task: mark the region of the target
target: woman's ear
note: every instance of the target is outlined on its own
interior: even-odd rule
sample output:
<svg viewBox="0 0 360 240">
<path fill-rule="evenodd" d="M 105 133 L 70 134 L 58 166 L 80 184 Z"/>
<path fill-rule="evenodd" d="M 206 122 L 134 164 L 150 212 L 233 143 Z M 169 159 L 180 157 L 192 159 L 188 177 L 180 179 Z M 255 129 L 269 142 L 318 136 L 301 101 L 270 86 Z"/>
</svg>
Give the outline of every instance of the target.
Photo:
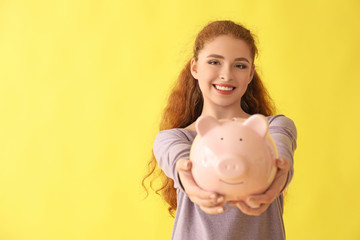
<svg viewBox="0 0 360 240">
<path fill-rule="evenodd" d="M 194 57 L 193 59 L 192 57 L 190 64 L 190 69 L 192 76 L 196 79 L 198 79 L 197 66 L 197 62 Z"/>
</svg>

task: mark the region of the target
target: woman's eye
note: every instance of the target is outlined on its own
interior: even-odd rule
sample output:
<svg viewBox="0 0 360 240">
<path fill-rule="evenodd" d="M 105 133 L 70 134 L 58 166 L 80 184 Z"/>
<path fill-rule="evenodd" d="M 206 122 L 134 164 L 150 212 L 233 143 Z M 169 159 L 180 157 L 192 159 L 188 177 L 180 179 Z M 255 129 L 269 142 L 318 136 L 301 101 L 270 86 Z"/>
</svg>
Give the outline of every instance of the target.
<svg viewBox="0 0 360 240">
<path fill-rule="evenodd" d="M 247 66 L 243 64 L 236 64 L 235 66 L 236 68 L 245 69 L 247 68 Z"/>
<path fill-rule="evenodd" d="M 220 63 L 219 62 L 214 60 L 207 62 L 212 65 L 216 65 Z"/>
</svg>

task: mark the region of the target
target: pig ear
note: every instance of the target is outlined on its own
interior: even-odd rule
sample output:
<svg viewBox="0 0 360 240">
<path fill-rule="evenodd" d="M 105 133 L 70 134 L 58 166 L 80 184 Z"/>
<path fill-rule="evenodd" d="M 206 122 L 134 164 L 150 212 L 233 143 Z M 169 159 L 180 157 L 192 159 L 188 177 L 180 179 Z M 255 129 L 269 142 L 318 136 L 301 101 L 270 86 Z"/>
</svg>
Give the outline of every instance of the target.
<svg viewBox="0 0 360 240">
<path fill-rule="evenodd" d="M 259 134 L 261 137 L 265 137 L 268 131 L 269 127 L 268 123 L 267 118 L 262 115 L 258 114 L 256 114 L 251 116 L 243 123 L 248 127 L 249 127 Z"/>
<path fill-rule="evenodd" d="M 219 125 L 218 121 L 214 118 L 210 116 L 201 116 L 197 119 L 196 124 L 196 128 L 197 132 L 200 136 L 204 136 L 208 131 L 215 127 Z"/>
</svg>

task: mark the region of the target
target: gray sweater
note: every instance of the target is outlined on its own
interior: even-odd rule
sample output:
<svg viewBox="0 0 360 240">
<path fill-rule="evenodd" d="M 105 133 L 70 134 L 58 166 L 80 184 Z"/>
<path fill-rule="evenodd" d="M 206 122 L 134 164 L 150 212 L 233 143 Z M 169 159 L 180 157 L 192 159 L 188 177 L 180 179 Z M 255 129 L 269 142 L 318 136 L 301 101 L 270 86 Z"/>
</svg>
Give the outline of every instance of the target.
<svg viewBox="0 0 360 240">
<path fill-rule="evenodd" d="M 235 206 L 226 205 L 226 212 L 216 215 L 209 215 L 204 212 L 195 204 L 189 199 L 181 185 L 176 169 L 176 161 L 181 158 L 189 159 L 191 145 L 196 135 L 196 131 L 178 128 L 162 131 L 156 136 L 153 147 L 153 151 L 160 167 L 166 175 L 174 180 L 174 186 L 177 190 L 177 208 L 172 235 L 172 240 L 233 240 L 237 239 L 246 240 L 280 240 L 285 239 L 285 233 L 283 219 L 283 195 L 281 194 L 269 207 L 266 211 L 259 216 L 251 216 L 244 214 Z M 269 132 L 276 144 L 278 150 L 279 158 L 284 158 L 290 161 L 291 165 L 287 185 L 291 181 L 293 174 L 293 156 L 296 146 L 297 131 L 293 121 L 282 115 L 269 116 Z"/>
</svg>

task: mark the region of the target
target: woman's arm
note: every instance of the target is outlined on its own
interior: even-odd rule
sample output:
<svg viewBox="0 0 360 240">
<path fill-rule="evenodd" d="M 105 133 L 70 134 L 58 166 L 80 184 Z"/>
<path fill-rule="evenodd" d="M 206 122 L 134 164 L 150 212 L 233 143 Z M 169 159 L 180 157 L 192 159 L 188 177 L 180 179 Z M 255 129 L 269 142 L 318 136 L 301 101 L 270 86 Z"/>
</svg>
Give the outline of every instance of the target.
<svg viewBox="0 0 360 240">
<path fill-rule="evenodd" d="M 153 152 L 159 166 L 165 174 L 168 177 L 174 180 L 174 188 L 181 188 L 181 186 L 176 168 L 176 162 L 182 158 L 189 159 L 191 144 L 190 140 L 188 138 L 184 133 L 177 129 L 172 129 L 159 132 L 154 141 L 153 148 Z"/>
<path fill-rule="evenodd" d="M 153 151 L 160 167 L 166 175 L 174 180 L 174 187 L 179 189 L 185 192 L 191 201 L 198 205 L 205 212 L 209 214 L 217 214 L 222 212 L 225 210 L 224 205 L 225 204 L 223 196 L 213 192 L 209 192 L 202 189 L 195 183 L 191 171 L 192 164 L 189 158 L 191 145 L 191 141 L 179 130 L 167 130 L 159 133 L 155 139 L 153 147 Z"/>
<path fill-rule="evenodd" d="M 225 200 L 223 196 L 218 194 L 214 192 L 209 192 L 204 190 L 198 186 L 194 180 L 192 175 L 191 170 L 192 165 L 190 160 L 185 159 L 180 159 L 177 163 L 176 167 L 178 172 L 181 183 L 185 192 L 191 201 L 199 206 L 202 210 L 208 214 L 217 214 L 221 213 L 225 211 Z"/>
</svg>

